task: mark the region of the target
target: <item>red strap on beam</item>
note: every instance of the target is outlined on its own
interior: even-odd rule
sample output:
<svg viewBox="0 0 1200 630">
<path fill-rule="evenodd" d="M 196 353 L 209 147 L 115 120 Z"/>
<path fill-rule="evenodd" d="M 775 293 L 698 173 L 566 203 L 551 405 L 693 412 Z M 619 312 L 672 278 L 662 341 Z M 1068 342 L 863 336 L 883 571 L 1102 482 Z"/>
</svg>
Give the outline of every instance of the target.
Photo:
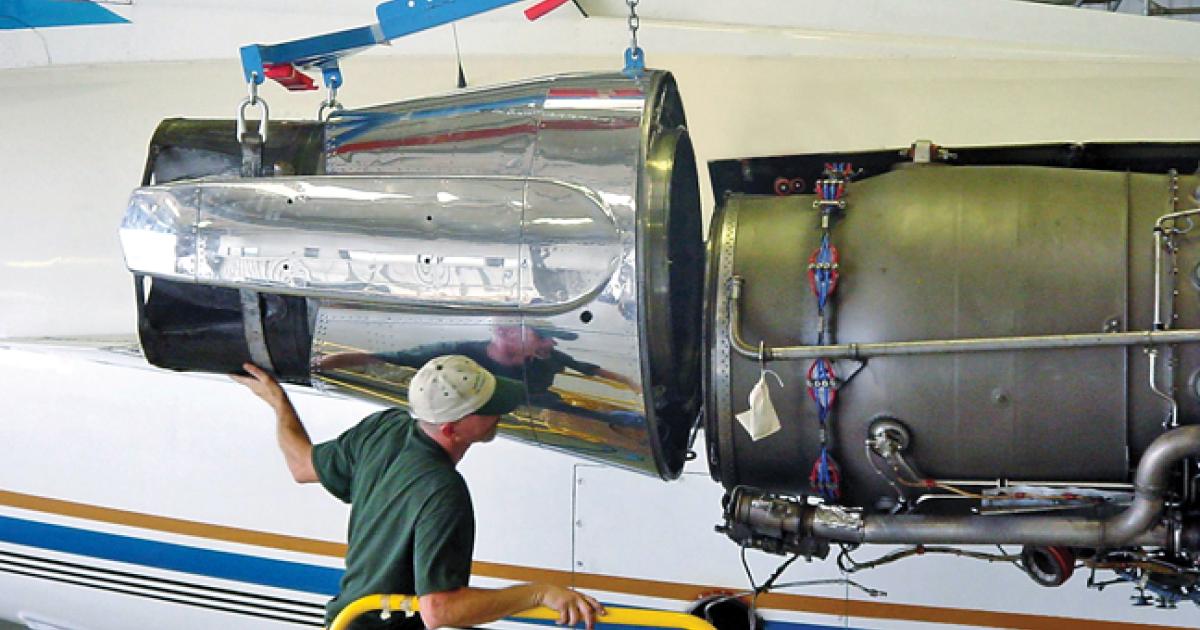
<svg viewBox="0 0 1200 630">
<path fill-rule="evenodd" d="M 264 64 L 264 73 L 266 77 L 274 80 L 289 91 L 305 91 L 318 89 L 313 79 L 303 73 L 292 64 L 288 63 L 281 64 Z"/>
<path fill-rule="evenodd" d="M 523 12 L 529 21 L 533 21 L 538 19 L 550 12 L 566 3 L 569 0 L 544 0 L 531 7 Z"/>
</svg>

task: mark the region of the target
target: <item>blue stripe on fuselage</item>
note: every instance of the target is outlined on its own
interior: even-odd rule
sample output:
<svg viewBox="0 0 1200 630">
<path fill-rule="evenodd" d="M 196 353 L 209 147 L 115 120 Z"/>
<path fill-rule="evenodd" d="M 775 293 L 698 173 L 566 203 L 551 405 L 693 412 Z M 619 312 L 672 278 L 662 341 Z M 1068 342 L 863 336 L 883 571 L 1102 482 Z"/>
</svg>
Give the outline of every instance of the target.
<svg viewBox="0 0 1200 630">
<path fill-rule="evenodd" d="M 228 580 L 330 596 L 336 594 L 343 571 L 338 569 L 187 546 L 8 517 L 0 516 L 0 541 L 30 547 Z M 843 626 L 833 626 L 769 620 L 762 630 L 845 630 Z M 624 630 L 662 630 L 655 628 L 599 623 L 596 627 Z M 557 625 L 552 621 L 508 618 L 507 621 L 540 626 Z"/>
<path fill-rule="evenodd" d="M 217 578 L 330 596 L 337 592 L 343 571 L 338 569 L 154 541 L 0 516 L 0 541 L 61 552 Z"/>
</svg>

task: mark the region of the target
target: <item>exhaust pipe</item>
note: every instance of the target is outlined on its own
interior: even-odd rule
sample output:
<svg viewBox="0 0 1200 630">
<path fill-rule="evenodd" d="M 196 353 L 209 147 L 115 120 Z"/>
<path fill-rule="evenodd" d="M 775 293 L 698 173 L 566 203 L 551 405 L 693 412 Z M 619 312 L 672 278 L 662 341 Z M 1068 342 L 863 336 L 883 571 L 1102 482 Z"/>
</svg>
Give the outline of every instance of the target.
<svg viewBox="0 0 1200 630">
<path fill-rule="evenodd" d="M 843 541 L 894 544 L 1008 544 L 1079 547 L 1166 546 L 1170 537 L 1169 529 L 1161 525 L 1117 538 L 1111 521 L 1125 518 L 1132 508 L 1107 521 L 1077 517 L 981 516 L 871 515 L 862 518 L 856 531 L 848 531 L 841 516 L 830 519 L 824 514 L 826 506 L 819 506 L 812 520 L 813 535 Z"/>
<path fill-rule="evenodd" d="M 1167 488 L 1171 468 L 1187 457 L 1200 457 L 1200 425 L 1191 425 L 1175 429 L 1155 439 L 1147 449 L 1138 465 L 1135 480 L 1135 500 L 1129 508 L 1104 522 L 1101 542 L 1109 546 L 1119 546 L 1150 529 L 1163 510 L 1165 493 Z"/>
<path fill-rule="evenodd" d="M 1069 516 L 989 516 L 867 515 L 836 505 L 797 505 L 797 499 L 780 497 L 738 488 L 727 498 L 725 531 L 741 543 L 759 547 L 786 547 L 808 537 L 844 542 L 894 544 L 1012 544 L 1104 548 L 1127 546 L 1169 547 L 1172 536 L 1170 528 L 1155 521 L 1161 516 L 1171 468 L 1187 457 L 1200 455 L 1200 425 L 1191 425 L 1172 430 L 1153 441 L 1139 463 L 1135 478 L 1135 500 L 1127 509 L 1107 519 L 1093 519 Z"/>
</svg>

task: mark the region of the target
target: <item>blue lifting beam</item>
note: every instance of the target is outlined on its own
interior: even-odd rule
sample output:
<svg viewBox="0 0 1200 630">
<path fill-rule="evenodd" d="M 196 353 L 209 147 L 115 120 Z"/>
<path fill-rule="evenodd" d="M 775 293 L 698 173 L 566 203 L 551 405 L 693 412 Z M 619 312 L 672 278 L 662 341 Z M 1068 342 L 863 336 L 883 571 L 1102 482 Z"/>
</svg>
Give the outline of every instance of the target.
<svg viewBox="0 0 1200 630">
<path fill-rule="evenodd" d="M 270 70 L 281 69 L 293 74 L 296 68 L 321 68 L 325 86 L 334 89 L 340 87 L 342 80 L 337 60 L 372 46 L 384 44 L 394 39 L 512 4 L 521 0 L 392 0 L 376 6 L 377 24 L 271 45 L 253 44 L 240 48 L 244 77 L 248 83 L 261 84 Z M 291 85 L 281 80 L 290 89 L 315 89 L 309 80 L 306 84 L 299 81 Z"/>
</svg>

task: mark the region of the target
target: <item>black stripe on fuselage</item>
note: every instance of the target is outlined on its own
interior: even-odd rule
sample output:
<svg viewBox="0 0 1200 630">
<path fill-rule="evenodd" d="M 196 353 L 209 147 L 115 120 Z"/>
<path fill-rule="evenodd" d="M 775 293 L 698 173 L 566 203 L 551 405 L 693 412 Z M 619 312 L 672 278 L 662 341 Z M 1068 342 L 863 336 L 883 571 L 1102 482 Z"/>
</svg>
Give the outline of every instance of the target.
<svg viewBox="0 0 1200 630">
<path fill-rule="evenodd" d="M 209 586 L 44 558 L 0 550 L 0 572 L 47 580 L 109 592 L 200 608 L 316 627 L 323 627 L 324 607 L 320 604 Z"/>
</svg>

